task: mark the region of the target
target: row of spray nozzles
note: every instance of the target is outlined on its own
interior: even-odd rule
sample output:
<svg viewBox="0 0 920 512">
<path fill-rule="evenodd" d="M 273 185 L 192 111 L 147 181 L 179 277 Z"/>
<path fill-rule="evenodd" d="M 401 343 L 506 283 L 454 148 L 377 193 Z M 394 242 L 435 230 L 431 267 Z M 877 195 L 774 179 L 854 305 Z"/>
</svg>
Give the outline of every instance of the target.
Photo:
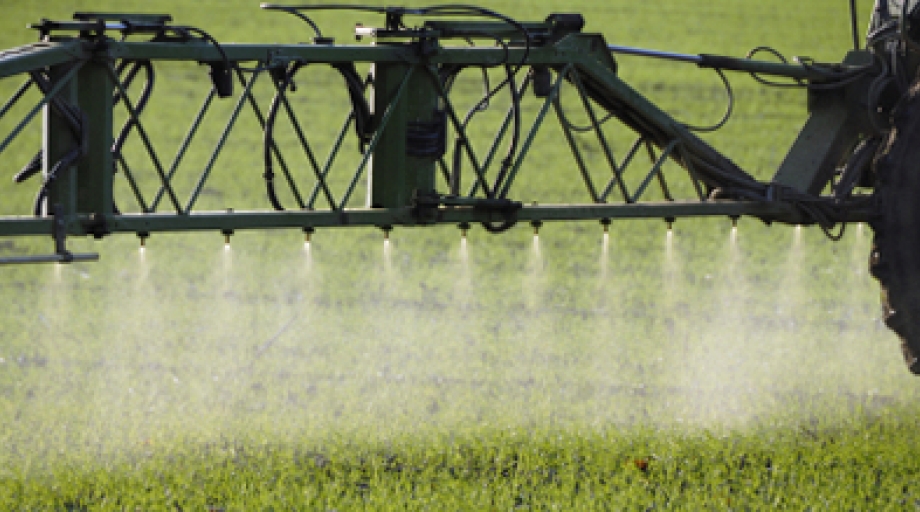
<svg viewBox="0 0 920 512">
<path fill-rule="evenodd" d="M 231 238 L 234 233 L 234 229 L 223 229 L 220 233 L 224 236 L 225 244 L 229 248 Z M 461 237 L 465 239 L 471 227 L 470 223 L 462 222 L 457 225 L 461 232 Z M 303 229 L 305 243 L 310 243 L 315 230 L 313 227 L 307 227 Z M 539 232 L 543 225 L 543 221 L 534 220 L 529 223 L 533 229 L 534 236 L 539 235 Z M 389 240 L 390 233 L 394 228 L 389 225 L 379 226 L 382 231 L 384 236 L 384 240 Z M 142 248 L 146 246 L 146 242 L 150 235 L 148 232 L 137 232 Z M 600 220 L 604 233 L 608 233 L 612 222 L 608 217 Z M 664 217 L 666 223 L 668 232 L 672 231 L 676 219 L 673 217 Z M 739 216 L 731 216 L 732 227 L 737 228 Z"/>
</svg>

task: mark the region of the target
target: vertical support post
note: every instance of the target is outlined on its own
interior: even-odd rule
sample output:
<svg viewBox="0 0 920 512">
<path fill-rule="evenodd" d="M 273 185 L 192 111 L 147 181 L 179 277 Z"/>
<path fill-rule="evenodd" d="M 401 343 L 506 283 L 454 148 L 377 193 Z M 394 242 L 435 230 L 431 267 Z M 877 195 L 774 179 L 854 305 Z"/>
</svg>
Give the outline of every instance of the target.
<svg viewBox="0 0 920 512">
<path fill-rule="evenodd" d="M 100 220 L 114 212 L 113 201 L 113 181 L 114 167 L 112 151 L 113 137 L 113 97 L 114 87 L 107 62 L 91 61 L 82 67 L 78 75 L 78 104 L 86 122 L 86 152 L 78 163 L 76 180 L 77 192 L 77 211 L 81 213 L 95 214 Z"/>
<path fill-rule="evenodd" d="M 55 104 L 76 105 L 78 97 L 78 78 L 74 77 L 60 89 L 56 96 L 43 109 L 43 175 L 46 180 L 50 177 L 56 165 L 64 160 L 80 143 L 65 113 L 59 111 Z M 62 215 L 68 218 L 77 212 L 76 165 L 56 169 L 53 181 L 50 185 L 43 210 L 44 215 Z M 49 71 L 50 83 L 55 84 L 67 75 L 68 65 L 53 66 Z"/>
<path fill-rule="evenodd" d="M 773 178 L 773 182 L 813 195 L 819 195 L 833 177 L 836 167 L 849 150 L 858 142 L 860 136 L 874 131 L 865 106 L 871 79 L 865 78 L 837 90 L 815 90 L 809 92 L 809 117 Z M 854 66 L 871 65 L 874 57 L 867 51 L 851 51 L 842 62 Z"/>
<path fill-rule="evenodd" d="M 853 40 L 853 51 L 859 51 L 861 44 L 861 40 L 859 32 L 858 21 L 858 15 L 857 11 L 856 0 L 850 0 L 850 9 L 851 25 L 851 29 Z"/>
<path fill-rule="evenodd" d="M 852 146 L 858 138 L 862 128 L 853 118 L 852 107 L 847 101 L 846 94 L 841 91 L 821 91 L 817 93 L 810 93 L 810 116 L 772 180 L 772 182 L 788 186 L 802 192 L 815 195 L 820 194 L 832 177 L 836 166 L 847 148 Z"/>
<path fill-rule="evenodd" d="M 374 63 L 373 72 L 372 110 L 379 119 L 388 108 L 394 109 L 386 126 L 382 126 L 379 141 L 374 149 L 371 161 L 368 183 L 368 206 L 375 208 L 405 207 L 411 204 L 414 197 L 434 194 L 434 189 L 437 159 L 443 154 L 444 116 L 439 110 L 437 89 L 429 73 L 419 71 L 409 74 L 406 93 L 398 103 L 392 104 L 412 65 L 404 63 Z"/>
</svg>

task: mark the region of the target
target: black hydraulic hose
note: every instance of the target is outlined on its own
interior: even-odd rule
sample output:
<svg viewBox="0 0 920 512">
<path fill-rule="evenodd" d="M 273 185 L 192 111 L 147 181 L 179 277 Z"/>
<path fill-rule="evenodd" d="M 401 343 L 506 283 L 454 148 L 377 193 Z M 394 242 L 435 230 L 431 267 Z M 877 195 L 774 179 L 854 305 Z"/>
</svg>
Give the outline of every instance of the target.
<svg viewBox="0 0 920 512">
<path fill-rule="evenodd" d="M 733 113 L 735 100 L 734 93 L 729 80 L 721 69 L 714 69 L 722 81 L 725 88 L 727 99 L 727 103 L 726 108 L 722 117 L 716 124 L 708 126 L 697 126 L 683 123 L 687 129 L 696 132 L 707 133 L 717 131 L 723 127 L 730 119 Z"/>
<path fill-rule="evenodd" d="M 126 90 L 128 89 L 139 71 L 138 61 L 130 61 L 122 60 L 117 64 L 115 71 L 116 76 L 118 76 Z M 122 100 L 121 90 L 116 89 L 113 96 L 113 104 L 116 105 Z M 134 64 L 128 74 L 128 76 L 123 79 L 121 78 L 130 64 Z"/>
<path fill-rule="evenodd" d="M 56 163 L 48 174 L 37 195 L 34 206 L 34 212 L 35 216 L 40 216 L 43 214 L 42 207 L 48 195 L 49 189 L 63 169 L 70 167 L 81 155 L 81 147 L 75 147 Z"/>
<path fill-rule="evenodd" d="M 273 208 L 279 212 L 285 209 L 278 198 L 274 183 L 274 177 L 272 151 L 274 144 L 273 134 L 279 108 L 285 101 L 286 91 L 291 87 L 295 74 L 307 64 L 301 62 L 296 62 L 278 79 L 278 90 L 273 99 L 266 117 L 263 139 L 263 153 L 264 169 L 263 178 L 265 179 L 267 196 Z M 344 78 L 352 106 L 356 132 L 362 152 L 365 145 L 372 139 L 375 128 L 369 106 L 364 96 L 366 83 L 359 75 L 354 64 L 349 62 L 331 64 Z M 316 177 L 322 181 L 321 176 Z"/>
<path fill-rule="evenodd" d="M 499 234 L 504 232 L 510 229 L 516 225 L 517 221 L 515 218 L 510 220 L 505 220 L 499 224 L 495 224 L 490 222 L 482 222 L 481 224 L 484 229 L 488 232 L 492 234 Z"/>
<path fill-rule="evenodd" d="M 372 139 L 375 129 L 370 109 L 364 94 L 366 88 L 367 82 L 361 79 L 353 62 L 347 63 L 335 63 L 331 64 L 343 77 L 353 108 L 355 123 L 355 128 L 361 147 L 361 151 L 363 154 L 363 147 Z"/>
<path fill-rule="evenodd" d="M 278 89 L 273 99 L 266 117 L 263 139 L 263 150 L 264 168 L 263 177 L 265 181 L 268 200 L 272 206 L 277 211 L 284 211 L 285 209 L 278 198 L 274 184 L 274 174 L 273 167 L 272 148 L 274 144 L 273 137 L 274 127 L 279 108 L 283 102 L 285 93 L 290 86 L 297 71 L 302 67 L 301 63 L 295 62 L 289 70 L 285 70 L 279 84 Z"/>
<path fill-rule="evenodd" d="M 218 41 L 207 32 L 197 27 L 189 26 L 175 26 L 169 28 L 180 33 L 187 32 L 198 34 L 203 39 L 213 45 L 214 47 L 220 55 L 225 67 L 228 73 L 231 67 L 231 63 L 227 55 L 219 41 Z"/>
<path fill-rule="evenodd" d="M 507 77 L 494 88 L 488 88 L 488 76 L 483 68 L 486 91 L 484 95 L 467 113 L 462 123 L 464 130 L 475 114 L 486 110 L 491 100 L 503 87 L 508 86 L 511 96 L 511 109 L 513 118 L 512 137 L 500 170 L 495 182 L 494 190 L 498 190 L 508 171 L 511 167 L 519 145 L 521 130 L 520 96 L 515 77 L 522 67 L 530 48 L 530 35 L 523 27 L 518 27 L 523 31 L 527 44 L 525 51 L 525 56 L 520 63 L 513 67 L 506 57 L 503 65 Z M 507 56 L 509 50 L 507 44 L 499 38 L 495 38 L 497 44 L 503 47 Z M 459 142 L 455 147 L 455 152 L 459 152 L 461 144 Z M 515 27 L 520 25 L 514 22 Z"/>
<path fill-rule="evenodd" d="M 21 183 L 28 179 L 42 170 L 43 150 L 39 150 L 30 162 L 25 166 L 12 178 L 15 183 Z"/>
<path fill-rule="evenodd" d="M 494 93 L 490 86 L 487 68 L 483 67 L 481 70 L 483 81 L 484 92 L 482 98 L 468 110 L 460 124 L 461 128 L 464 132 L 475 114 L 487 110 L 490 105 L 490 100 Z M 458 133 L 454 140 L 453 165 L 452 173 L 458 177 L 461 171 L 463 149 L 466 149 L 466 139 Z M 457 68 L 443 80 L 445 95 L 449 90 L 453 85 L 462 68 Z"/>
<path fill-rule="evenodd" d="M 512 104 L 513 126 L 511 140 L 504 159 L 502 160 L 502 164 L 493 189 L 497 191 L 504 181 L 511 167 L 519 145 L 521 126 L 520 97 L 518 93 L 515 78 L 514 76 L 517 70 L 512 71 L 510 65 L 506 65 L 507 81 L 510 91 L 512 99 Z M 498 196 L 503 198 L 505 194 Z"/>
<path fill-rule="evenodd" d="M 270 10 L 278 10 L 293 15 L 308 24 L 312 29 L 318 39 L 324 38 L 317 24 L 313 20 L 302 13 L 296 8 L 291 8 L 287 6 L 262 3 L 259 8 Z"/>
<path fill-rule="evenodd" d="M 33 204 L 33 215 L 36 217 L 41 217 L 43 214 L 43 208 L 46 201 L 47 195 L 47 187 L 40 187 Z"/>
<path fill-rule="evenodd" d="M 54 97 L 50 100 L 49 104 L 67 123 L 68 128 L 77 142 L 73 148 L 52 167 L 39 190 L 34 203 L 33 213 L 37 216 L 41 216 L 43 207 L 49 194 L 49 189 L 62 169 L 70 168 L 82 155 L 82 149 L 87 135 L 86 130 L 86 119 L 81 111 L 58 98 Z M 44 152 L 40 151 L 27 166 L 17 176 L 21 181 L 41 170 L 41 162 L 44 157 Z M 44 95 L 48 95 L 52 89 L 50 78 L 37 71 L 31 71 L 30 75 L 32 80 Z"/>
<path fill-rule="evenodd" d="M 146 70 L 147 80 L 136 108 L 138 115 L 144 110 L 152 94 L 155 78 L 155 72 L 150 60 L 134 61 L 126 77 L 122 82 L 125 90 L 131 85 L 141 69 Z M 21 171 L 14 176 L 14 182 L 19 183 L 23 182 L 42 170 L 43 150 L 40 150 Z M 115 156 L 119 154 L 132 127 L 136 124 L 136 120 L 128 120 L 113 143 L 112 151 Z M 116 74 L 120 77 L 131 63 L 123 60 L 117 67 Z M 113 97 L 113 107 L 122 101 L 121 91 L 116 91 Z"/>
<path fill-rule="evenodd" d="M 489 18 L 501 21 L 513 27 L 524 37 L 524 50 L 521 60 L 512 67 L 511 62 L 504 62 L 507 78 L 487 95 L 486 99 L 490 98 L 503 87 L 508 85 L 511 91 L 514 122 L 512 138 L 496 184 L 496 189 L 512 165 L 519 145 L 521 127 L 520 98 L 516 87 L 515 76 L 527 62 L 533 44 L 531 34 L 525 25 L 510 17 L 495 11 L 476 6 L 461 4 L 448 4 L 425 7 L 381 7 L 356 4 L 322 4 L 285 6 L 265 3 L 260 5 L 264 9 L 284 10 L 289 13 L 304 10 L 350 10 L 381 13 L 386 15 L 396 23 L 402 26 L 402 17 L 406 15 L 415 16 L 471 16 Z M 353 88 L 349 85 L 349 92 L 356 106 L 356 126 L 360 137 L 365 133 L 371 133 L 360 126 L 360 113 L 357 109 L 360 103 L 356 97 Z M 499 44 L 506 47 L 505 43 L 495 36 Z M 363 103 L 363 88 L 359 97 Z M 350 81 L 346 75 L 346 82 Z"/>
</svg>

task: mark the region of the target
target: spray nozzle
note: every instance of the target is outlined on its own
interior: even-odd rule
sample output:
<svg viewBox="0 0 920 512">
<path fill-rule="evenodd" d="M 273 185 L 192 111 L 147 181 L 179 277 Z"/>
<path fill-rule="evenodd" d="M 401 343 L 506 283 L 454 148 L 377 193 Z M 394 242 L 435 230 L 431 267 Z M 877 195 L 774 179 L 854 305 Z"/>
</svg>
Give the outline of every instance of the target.
<svg viewBox="0 0 920 512">
<path fill-rule="evenodd" d="M 139 239 L 141 248 L 145 248 L 147 237 L 148 239 L 150 235 L 149 232 L 138 232 L 137 235 Z"/>
<path fill-rule="evenodd" d="M 312 227 L 305 227 L 303 228 L 304 236 L 304 240 L 305 244 L 309 244 L 311 241 L 312 236 L 315 231 L 316 230 Z"/>
<path fill-rule="evenodd" d="M 673 230 L 673 225 L 675 221 L 675 217 L 665 217 L 664 219 L 666 223 L 667 227 L 667 229 L 669 232 Z"/>
<path fill-rule="evenodd" d="M 383 232 L 385 241 L 389 240 L 390 232 L 392 231 L 393 227 L 389 225 L 385 225 L 380 228 Z"/>
<path fill-rule="evenodd" d="M 465 239 L 470 228 L 470 224 L 466 222 L 461 222 L 461 223 L 457 225 L 461 232 L 461 237 Z"/>
<path fill-rule="evenodd" d="M 732 228 L 737 228 L 740 216 L 736 215 L 731 215 L 730 217 L 732 225 Z"/>
<path fill-rule="evenodd" d="M 538 236 L 539 235 L 539 231 L 543 224 L 543 222 L 539 220 L 535 220 L 530 223 L 533 228 L 534 232 L 534 236 Z"/>
<path fill-rule="evenodd" d="M 221 233 L 224 237 L 225 241 L 225 245 L 228 249 L 230 245 L 230 237 L 234 234 L 234 230 L 230 229 L 224 229 L 220 231 L 222 232 Z"/>
<path fill-rule="evenodd" d="M 600 223 L 603 227 L 604 234 L 609 232 L 609 228 L 611 224 L 611 219 L 607 218 L 600 219 Z"/>
</svg>

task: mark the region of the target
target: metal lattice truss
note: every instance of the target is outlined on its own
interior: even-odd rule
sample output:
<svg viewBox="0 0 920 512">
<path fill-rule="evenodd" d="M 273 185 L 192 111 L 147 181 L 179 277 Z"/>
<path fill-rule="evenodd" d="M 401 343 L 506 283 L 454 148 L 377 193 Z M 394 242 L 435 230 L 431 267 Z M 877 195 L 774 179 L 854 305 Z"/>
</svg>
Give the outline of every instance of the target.
<svg viewBox="0 0 920 512">
<path fill-rule="evenodd" d="M 11 127 L 0 144 L 0 158 L 28 126 L 42 117 L 43 146 L 15 178 L 27 195 L 40 188 L 31 210 L 0 218 L 0 236 L 55 234 L 62 255 L 65 235 L 105 235 L 116 232 L 146 234 L 163 231 L 298 228 L 363 225 L 379 226 L 482 223 L 493 232 L 523 221 L 754 215 L 769 221 L 803 223 L 817 220 L 807 190 L 796 190 L 799 181 L 761 184 L 617 77 L 617 65 L 602 36 L 581 33 L 579 24 L 563 18 L 526 26 L 527 41 L 506 23 L 431 22 L 421 29 L 375 33 L 384 45 L 334 45 L 327 41 L 299 45 L 219 44 L 200 30 L 166 25 L 169 17 L 78 15 L 75 22 L 41 24 L 44 42 L 0 52 L 0 78 L 26 77 L 0 110 L 0 121 Z M 294 99 L 294 86 L 318 66 L 340 77 L 324 86 L 329 97 L 345 98 L 337 119 L 315 118 Z M 259 204 L 226 204 L 215 210 L 203 198 L 217 181 L 238 179 L 259 174 L 266 189 Z M 567 186 L 580 182 L 580 196 L 564 196 L 561 202 L 519 195 L 522 181 L 552 174 Z M 169 111 L 174 137 L 150 133 L 162 124 L 158 95 L 191 94 L 198 109 Z M 537 147 L 543 144 L 569 153 L 570 169 L 545 169 Z M 754 71 L 810 79 L 818 72 L 799 67 L 761 63 Z M 485 75 L 486 93 L 458 93 L 458 75 Z M 241 131 L 257 164 L 240 165 L 229 149 Z M 162 65 L 182 75 L 184 87 L 198 79 L 194 89 L 178 91 L 167 79 L 155 80 Z M 484 46 L 444 45 L 450 37 L 468 38 L 485 34 L 500 44 Z M 869 210 L 838 204 L 843 220 L 861 220 Z M 493 116 L 486 129 L 479 119 L 488 104 Z M 247 115 L 257 122 L 258 132 L 239 120 Z M 819 170 L 803 168 L 800 173 L 813 181 Z M 137 34 L 153 34 L 149 41 L 128 41 Z M 120 41 L 109 37 L 116 27 L 125 35 Z M 357 73 L 367 63 L 371 70 L 367 77 Z M 356 137 L 361 152 L 349 150 Z M 838 211 L 822 209 L 826 218 Z"/>
</svg>

